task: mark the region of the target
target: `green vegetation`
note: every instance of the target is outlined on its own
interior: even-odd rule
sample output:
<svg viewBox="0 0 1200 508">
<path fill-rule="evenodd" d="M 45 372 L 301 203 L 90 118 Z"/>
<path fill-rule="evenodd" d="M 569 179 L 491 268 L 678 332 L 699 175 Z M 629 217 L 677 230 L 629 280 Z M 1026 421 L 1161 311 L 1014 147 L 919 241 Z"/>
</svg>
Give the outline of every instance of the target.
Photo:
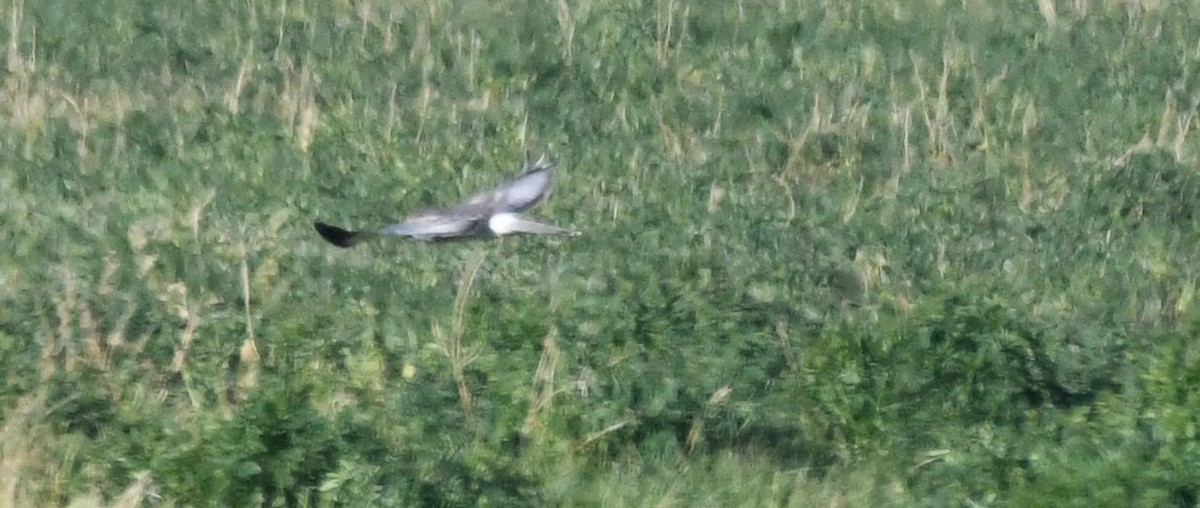
<svg viewBox="0 0 1200 508">
<path fill-rule="evenodd" d="M 1177 506 L 1200 504 L 1200 312 L 1195 297 L 1200 271 L 1200 173 L 1197 169 L 1200 15 L 1194 2 L 841 0 L 691 3 L 673 0 L 218 2 L 3 0 L 0 146 L 0 506 Z M 518 171 L 524 151 L 547 152 L 561 164 L 554 196 L 533 215 L 584 231 L 578 239 L 522 238 L 434 246 L 388 240 L 352 250 L 333 249 L 312 232 L 313 219 L 364 228 L 488 186 Z"/>
</svg>

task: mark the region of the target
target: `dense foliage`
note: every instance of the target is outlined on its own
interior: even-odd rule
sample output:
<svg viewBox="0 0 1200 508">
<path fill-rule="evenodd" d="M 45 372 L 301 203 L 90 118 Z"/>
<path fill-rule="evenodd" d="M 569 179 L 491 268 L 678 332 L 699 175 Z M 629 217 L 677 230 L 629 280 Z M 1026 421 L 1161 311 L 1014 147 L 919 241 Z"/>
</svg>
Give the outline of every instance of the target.
<svg viewBox="0 0 1200 508">
<path fill-rule="evenodd" d="M 0 506 L 525 506 L 1196 506 L 1200 501 L 1200 353 L 1197 302 L 1200 189 L 1196 127 L 1199 17 L 1191 2 L 947 2 L 886 0 L 793 2 L 469 1 L 206 2 L 10 0 L 0 5 L 6 51 L 0 103 L 0 334 Z M 340 251 L 313 234 L 313 219 L 366 228 L 495 184 L 518 170 L 524 151 L 547 152 L 561 164 L 553 197 L 532 214 L 585 232 L 579 238 L 519 238 L 432 246 L 393 240 Z"/>
</svg>

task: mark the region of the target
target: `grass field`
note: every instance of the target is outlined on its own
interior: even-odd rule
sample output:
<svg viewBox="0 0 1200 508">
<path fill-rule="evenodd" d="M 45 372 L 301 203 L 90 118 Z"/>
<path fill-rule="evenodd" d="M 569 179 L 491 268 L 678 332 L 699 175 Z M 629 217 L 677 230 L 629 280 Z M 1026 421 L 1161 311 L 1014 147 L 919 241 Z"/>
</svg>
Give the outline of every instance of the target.
<svg viewBox="0 0 1200 508">
<path fill-rule="evenodd" d="M 1034 2 L 863 0 L 687 2 L 676 0 L 216 2 L 0 0 L 4 62 L 0 96 L 0 506 L 823 506 L 1197 506 L 1200 502 L 1200 314 L 1195 297 L 1200 269 L 1200 128 L 1200 4 L 1185 1 L 1049 0 Z M 524 152 L 547 153 L 560 165 L 553 196 L 533 216 L 584 232 L 577 238 L 530 237 L 440 245 L 388 240 L 345 251 L 324 243 L 311 229 L 314 219 L 364 229 L 490 186 L 519 171 Z"/>
</svg>

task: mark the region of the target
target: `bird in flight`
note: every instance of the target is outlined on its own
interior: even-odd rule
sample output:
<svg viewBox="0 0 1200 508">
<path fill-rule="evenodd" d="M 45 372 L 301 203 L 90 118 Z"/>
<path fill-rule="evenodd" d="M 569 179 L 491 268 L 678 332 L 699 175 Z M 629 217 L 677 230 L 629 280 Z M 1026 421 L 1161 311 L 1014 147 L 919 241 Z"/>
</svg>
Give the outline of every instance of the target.
<svg viewBox="0 0 1200 508">
<path fill-rule="evenodd" d="M 431 242 L 473 238 L 493 238 L 513 234 L 536 234 L 576 236 L 578 232 L 526 219 L 521 214 L 543 200 L 548 193 L 556 166 L 543 156 L 531 165 L 527 156 L 524 168 L 520 175 L 494 189 L 479 193 L 456 205 L 422 209 L 412 214 L 403 221 L 375 230 L 358 231 L 348 230 L 319 221 L 314 223 L 315 230 L 327 241 L 339 247 L 347 248 L 384 235 L 391 235 Z"/>
</svg>

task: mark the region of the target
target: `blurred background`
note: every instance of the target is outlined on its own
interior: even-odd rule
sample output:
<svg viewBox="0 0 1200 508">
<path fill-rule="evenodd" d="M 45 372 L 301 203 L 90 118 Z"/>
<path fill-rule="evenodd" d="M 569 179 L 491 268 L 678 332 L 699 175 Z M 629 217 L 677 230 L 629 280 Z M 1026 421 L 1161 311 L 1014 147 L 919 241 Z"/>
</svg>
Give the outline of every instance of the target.
<svg viewBox="0 0 1200 508">
<path fill-rule="evenodd" d="M 1011 2 L 906 0 L 685 2 L 677 0 L 214 2 L 3 0 L 0 150 L 0 506 L 1196 506 L 1200 492 L 1200 349 L 1195 338 L 1200 185 L 1196 162 L 1200 15 L 1194 2 L 1065 1 Z M 311 230 L 314 219 L 364 229 L 488 188 L 519 171 L 526 151 L 558 161 L 554 195 L 531 216 L 582 231 L 580 238 L 520 238 L 439 245 L 390 240 L 347 251 L 329 246 Z"/>
</svg>

